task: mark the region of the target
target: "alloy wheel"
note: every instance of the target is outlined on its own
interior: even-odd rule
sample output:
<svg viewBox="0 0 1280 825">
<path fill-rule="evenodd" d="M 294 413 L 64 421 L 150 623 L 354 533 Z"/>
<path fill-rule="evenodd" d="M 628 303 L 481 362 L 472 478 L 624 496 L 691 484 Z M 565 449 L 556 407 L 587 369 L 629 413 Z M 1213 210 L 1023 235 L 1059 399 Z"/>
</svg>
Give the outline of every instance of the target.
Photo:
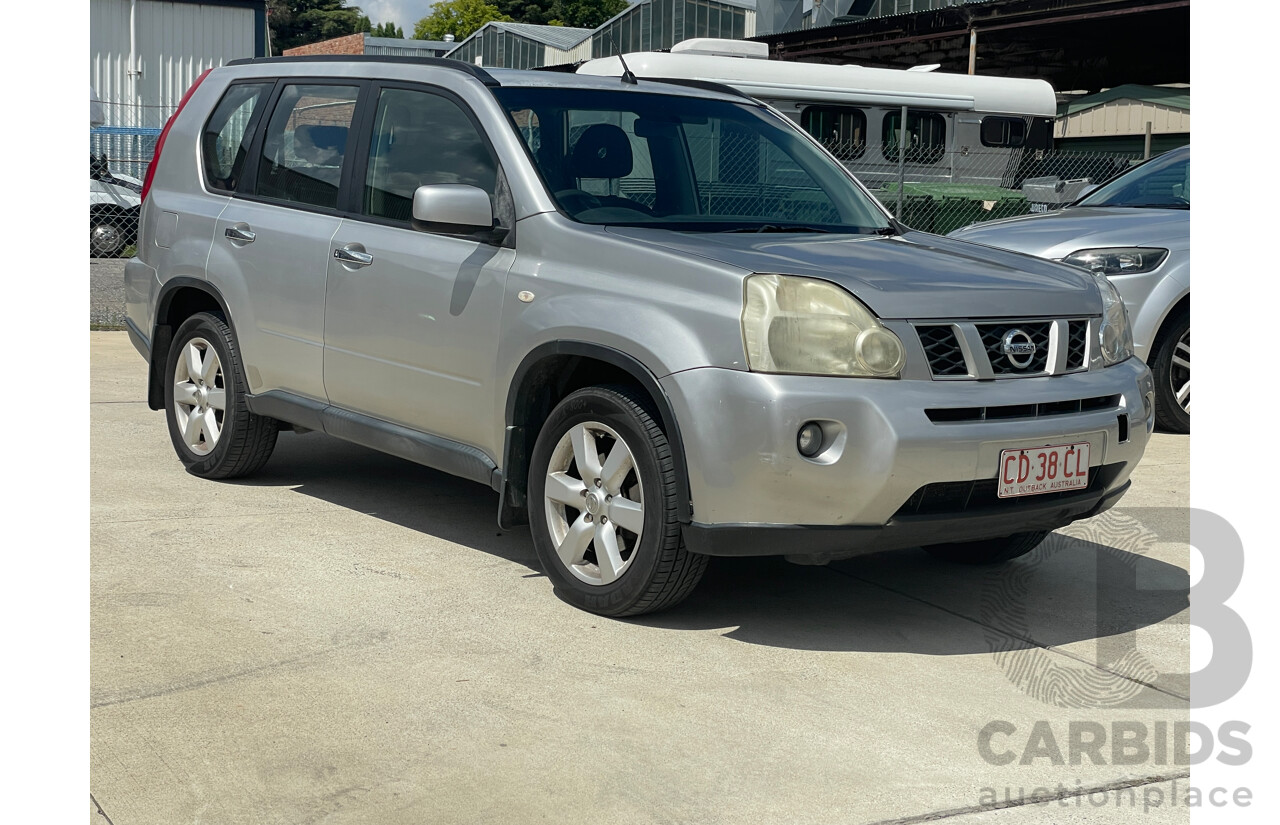
<svg viewBox="0 0 1280 825">
<path fill-rule="evenodd" d="M 1191 409 L 1191 394 L 1190 331 L 1189 327 L 1179 340 L 1172 356 L 1172 363 L 1169 375 L 1172 391 L 1177 402 L 1182 409 L 1190 415 Z"/>
<path fill-rule="evenodd" d="M 176 421 L 185 444 L 195 455 L 206 456 L 214 450 L 222 433 L 226 406 L 226 394 L 222 364 L 212 345 L 204 338 L 194 337 L 185 344 L 175 370 L 173 399 Z"/>
<path fill-rule="evenodd" d="M 591 421 L 575 424 L 561 437 L 548 462 L 544 500 L 547 523 L 556 554 L 567 570 L 584 583 L 601 586 L 613 583 L 630 567 L 641 538 L 644 521 L 643 489 L 631 450 L 617 432 L 602 423 Z"/>
</svg>

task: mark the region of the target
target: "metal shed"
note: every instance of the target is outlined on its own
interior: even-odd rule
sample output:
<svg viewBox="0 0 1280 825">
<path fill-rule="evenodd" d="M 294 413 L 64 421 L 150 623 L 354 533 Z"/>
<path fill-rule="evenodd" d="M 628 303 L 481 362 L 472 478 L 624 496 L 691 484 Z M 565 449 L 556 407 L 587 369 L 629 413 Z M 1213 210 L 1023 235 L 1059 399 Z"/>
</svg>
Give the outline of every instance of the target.
<svg viewBox="0 0 1280 825">
<path fill-rule="evenodd" d="M 743 39 L 756 34 L 756 0 L 641 0 L 603 24 L 592 33 L 592 53 L 588 56 L 597 58 L 625 53 L 666 49 L 684 40 L 695 38 Z"/>
<path fill-rule="evenodd" d="M 486 67 L 497 68 L 532 69 L 547 65 L 570 63 L 591 58 L 591 29 L 494 21 L 486 24 L 457 45 L 446 57 Z"/>
</svg>

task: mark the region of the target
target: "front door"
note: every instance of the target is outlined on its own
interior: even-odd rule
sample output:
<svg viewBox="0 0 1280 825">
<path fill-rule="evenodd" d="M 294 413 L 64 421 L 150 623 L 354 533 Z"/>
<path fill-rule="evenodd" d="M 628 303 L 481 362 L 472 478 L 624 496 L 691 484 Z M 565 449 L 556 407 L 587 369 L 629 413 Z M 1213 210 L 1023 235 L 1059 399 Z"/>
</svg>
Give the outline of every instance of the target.
<svg viewBox="0 0 1280 825">
<path fill-rule="evenodd" d="M 346 218 L 330 242 L 324 337 L 324 380 L 331 404 L 424 432 L 480 447 L 496 458 L 502 445 L 490 443 L 501 428 L 494 423 L 495 387 L 493 381 L 505 278 L 514 260 L 514 250 L 491 243 L 413 228 L 411 210 L 413 193 L 419 185 L 448 183 L 478 186 L 495 199 L 499 172 L 496 157 L 461 101 L 442 91 L 409 85 L 376 87 L 368 154 L 357 167 L 358 216 Z"/>
</svg>

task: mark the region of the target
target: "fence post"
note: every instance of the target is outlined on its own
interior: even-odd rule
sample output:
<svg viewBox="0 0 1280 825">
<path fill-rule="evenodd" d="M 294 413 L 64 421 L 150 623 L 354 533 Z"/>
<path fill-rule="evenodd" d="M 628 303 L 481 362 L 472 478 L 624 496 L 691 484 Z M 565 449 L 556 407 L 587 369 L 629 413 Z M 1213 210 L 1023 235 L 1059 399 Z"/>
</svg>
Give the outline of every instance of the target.
<svg viewBox="0 0 1280 825">
<path fill-rule="evenodd" d="M 905 171 L 904 167 L 907 135 L 907 124 L 908 108 L 904 104 L 901 108 L 901 117 L 899 135 L 898 170 L 898 190 L 897 209 L 895 217 L 900 220 L 902 216 L 902 207 L 905 182 Z"/>
<path fill-rule="evenodd" d="M 1143 159 L 1146 160 L 1150 158 L 1152 137 L 1152 122 L 1147 120 L 1145 128 Z"/>
</svg>

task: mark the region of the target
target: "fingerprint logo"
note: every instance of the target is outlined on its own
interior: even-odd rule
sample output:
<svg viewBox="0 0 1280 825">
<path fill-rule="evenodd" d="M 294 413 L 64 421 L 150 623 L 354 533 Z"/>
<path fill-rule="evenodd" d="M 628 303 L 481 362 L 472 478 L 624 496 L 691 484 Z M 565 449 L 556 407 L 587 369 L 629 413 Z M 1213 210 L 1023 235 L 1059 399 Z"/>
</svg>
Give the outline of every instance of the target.
<svg viewBox="0 0 1280 825">
<path fill-rule="evenodd" d="M 1125 705 L 1161 675 L 1137 646 L 1131 634 L 1107 640 L 1107 617 L 1100 614 L 1107 603 L 1102 593 L 1102 575 L 1126 572 L 1133 577 L 1139 560 L 1149 552 L 1158 537 L 1132 517 L 1111 511 L 1051 535 L 1020 563 L 987 573 L 980 605 L 987 645 L 1007 678 L 1027 694 L 1047 704 L 1064 708 L 1107 708 Z M 1034 581 L 1050 572 L 1044 567 L 1060 553 L 1088 553 L 1097 556 L 1097 599 L 1093 605 L 1080 604 L 1080 611 L 1099 611 L 1097 661 L 1059 649 L 1049 650 L 1036 641 L 1028 610 L 1035 597 Z"/>
</svg>

